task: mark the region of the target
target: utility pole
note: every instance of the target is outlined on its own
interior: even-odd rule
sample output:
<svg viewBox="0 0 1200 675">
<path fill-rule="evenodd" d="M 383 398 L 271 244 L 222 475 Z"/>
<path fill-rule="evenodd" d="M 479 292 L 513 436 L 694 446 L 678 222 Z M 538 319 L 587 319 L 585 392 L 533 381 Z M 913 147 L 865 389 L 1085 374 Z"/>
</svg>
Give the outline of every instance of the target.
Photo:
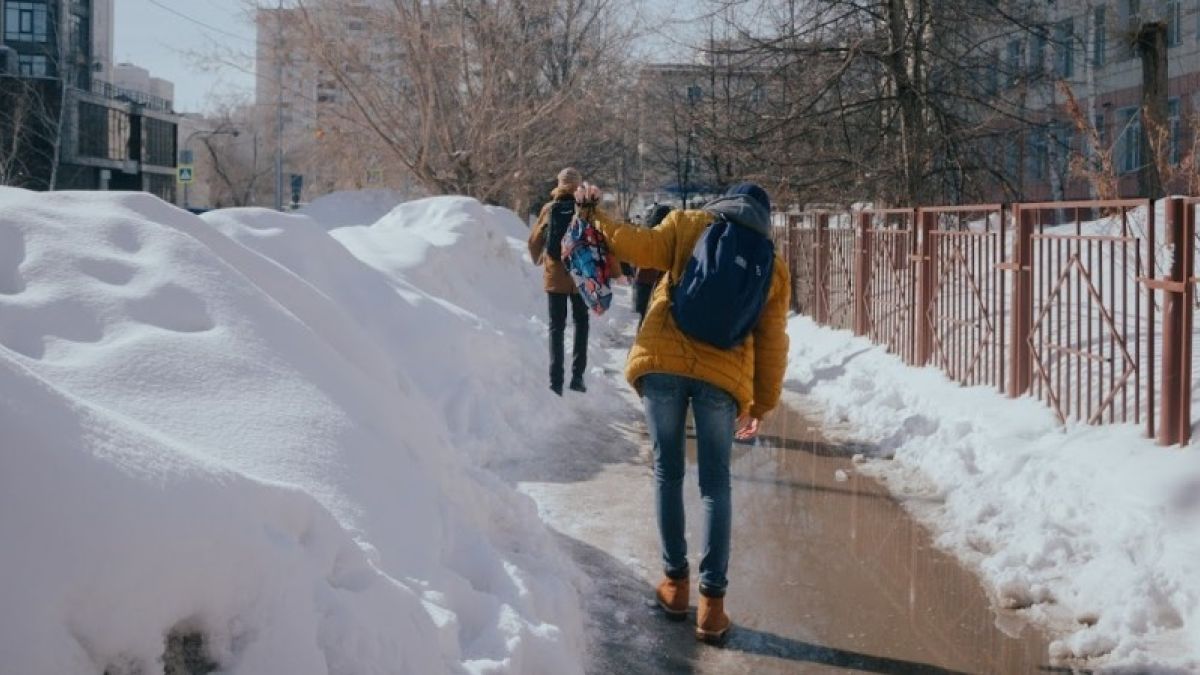
<svg viewBox="0 0 1200 675">
<path fill-rule="evenodd" d="M 284 128 L 283 107 L 283 31 L 282 27 L 283 17 L 283 5 L 282 0 L 278 0 L 277 7 L 276 21 L 277 35 L 275 52 L 277 96 L 276 119 L 276 142 L 275 175 L 276 180 L 275 191 L 275 210 L 282 211 L 283 207 L 283 132 Z"/>
</svg>

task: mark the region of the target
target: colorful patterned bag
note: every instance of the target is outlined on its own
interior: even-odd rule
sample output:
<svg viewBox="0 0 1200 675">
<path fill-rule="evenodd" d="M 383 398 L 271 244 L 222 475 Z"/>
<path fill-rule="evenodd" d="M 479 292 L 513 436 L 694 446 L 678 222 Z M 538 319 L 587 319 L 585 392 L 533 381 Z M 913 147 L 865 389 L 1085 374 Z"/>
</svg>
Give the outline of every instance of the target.
<svg viewBox="0 0 1200 675">
<path fill-rule="evenodd" d="M 563 260 L 585 303 L 591 311 L 597 315 L 601 315 L 611 306 L 612 300 L 611 280 L 620 274 L 614 274 L 614 268 L 619 269 L 614 257 L 609 253 L 606 241 L 602 233 L 594 224 L 577 214 L 562 241 L 562 250 Z"/>
</svg>

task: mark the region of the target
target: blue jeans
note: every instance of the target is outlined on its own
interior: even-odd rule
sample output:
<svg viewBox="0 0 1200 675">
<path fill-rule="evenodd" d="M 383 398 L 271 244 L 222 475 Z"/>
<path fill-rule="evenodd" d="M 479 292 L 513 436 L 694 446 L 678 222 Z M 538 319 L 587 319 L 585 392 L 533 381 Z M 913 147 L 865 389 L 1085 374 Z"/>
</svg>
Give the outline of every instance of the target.
<svg viewBox="0 0 1200 675">
<path fill-rule="evenodd" d="M 702 595 L 722 597 L 727 586 L 726 576 L 730 552 L 731 504 L 729 465 L 736 423 L 737 405 L 730 393 L 697 379 L 667 374 L 649 374 L 640 380 L 649 433 L 654 445 L 654 472 L 656 483 L 656 504 L 665 575 L 678 579 L 688 577 L 688 567 L 683 490 L 686 462 L 685 452 L 687 411 L 691 403 L 696 428 L 699 483 L 706 518 L 704 551 L 700 563 L 700 588 Z"/>
</svg>

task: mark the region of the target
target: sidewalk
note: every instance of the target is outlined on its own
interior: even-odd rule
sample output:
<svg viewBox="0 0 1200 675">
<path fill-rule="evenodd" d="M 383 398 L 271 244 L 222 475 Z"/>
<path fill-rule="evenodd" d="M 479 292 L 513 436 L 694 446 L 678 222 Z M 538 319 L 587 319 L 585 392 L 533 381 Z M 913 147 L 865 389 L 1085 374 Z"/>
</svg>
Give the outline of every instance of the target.
<svg viewBox="0 0 1200 675">
<path fill-rule="evenodd" d="M 928 534 L 872 479 L 857 474 L 851 457 L 855 449 L 828 443 L 808 415 L 794 408 L 773 414 L 756 446 L 736 446 L 732 466 L 735 507 L 734 547 L 727 604 L 736 626 L 723 650 L 696 643 L 689 624 L 669 623 L 652 607 L 652 585 L 660 576 L 648 445 L 637 412 L 596 432 L 591 442 L 572 446 L 549 438 L 539 459 L 503 467 L 501 473 L 536 500 L 542 517 L 559 533 L 560 542 L 594 583 L 584 594 L 590 640 L 587 669 L 597 673 L 794 673 L 798 672 L 971 673 L 1046 672 L 1047 638 L 1012 615 L 996 611 L 972 574 L 932 547 Z M 699 551 L 702 522 L 692 449 L 686 492 L 690 551 Z"/>
</svg>

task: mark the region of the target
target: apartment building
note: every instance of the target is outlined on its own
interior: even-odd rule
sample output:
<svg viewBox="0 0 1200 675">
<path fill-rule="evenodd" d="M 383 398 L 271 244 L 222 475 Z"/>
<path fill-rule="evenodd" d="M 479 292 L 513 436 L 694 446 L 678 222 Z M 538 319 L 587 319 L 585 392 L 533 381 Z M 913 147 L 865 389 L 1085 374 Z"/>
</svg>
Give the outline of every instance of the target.
<svg viewBox="0 0 1200 675">
<path fill-rule="evenodd" d="M 258 122 L 273 148 L 280 126 L 284 159 L 284 174 L 302 176 L 306 196 L 341 189 L 372 187 L 406 187 L 411 180 L 393 169 L 386 153 L 370 136 L 366 126 L 351 121 L 357 116 L 344 87 L 328 66 L 315 60 L 306 41 L 305 15 L 299 10 L 288 8 L 262 8 L 257 11 L 256 86 L 255 104 Z M 362 64 L 339 64 L 340 76 L 359 74 L 399 82 L 399 62 L 402 50 L 396 37 L 377 27 L 388 22 L 388 14 L 366 2 L 347 10 L 340 4 L 326 8 L 318 2 L 308 7 L 310 20 L 322 22 L 325 30 L 341 30 L 349 41 L 362 45 Z"/>
<path fill-rule="evenodd" d="M 1138 172 L 1149 159 L 1142 143 L 1142 60 L 1135 39 L 1141 27 L 1155 21 L 1166 25 L 1168 78 L 1167 151 L 1169 161 L 1176 165 L 1191 151 L 1193 122 L 1200 107 L 1200 0 L 1062 0 L 1034 7 L 1027 22 L 990 37 L 991 63 L 982 80 L 982 87 L 1032 123 L 1017 133 L 998 133 L 997 141 L 986 148 L 1000 181 L 994 196 L 1035 200 L 1084 198 L 1096 195 L 1092 183 L 1080 170 L 1098 172 L 1095 137 L 1101 151 L 1109 154 L 1121 196 L 1139 196 Z M 1077 101 L 1085 126 L 1081 133 L 1079 120 L 1068 112 L 1067 89 Z M 1184 176 L 1168 181 L 1167 189 L 1186 190 Z"/>
</svg>

